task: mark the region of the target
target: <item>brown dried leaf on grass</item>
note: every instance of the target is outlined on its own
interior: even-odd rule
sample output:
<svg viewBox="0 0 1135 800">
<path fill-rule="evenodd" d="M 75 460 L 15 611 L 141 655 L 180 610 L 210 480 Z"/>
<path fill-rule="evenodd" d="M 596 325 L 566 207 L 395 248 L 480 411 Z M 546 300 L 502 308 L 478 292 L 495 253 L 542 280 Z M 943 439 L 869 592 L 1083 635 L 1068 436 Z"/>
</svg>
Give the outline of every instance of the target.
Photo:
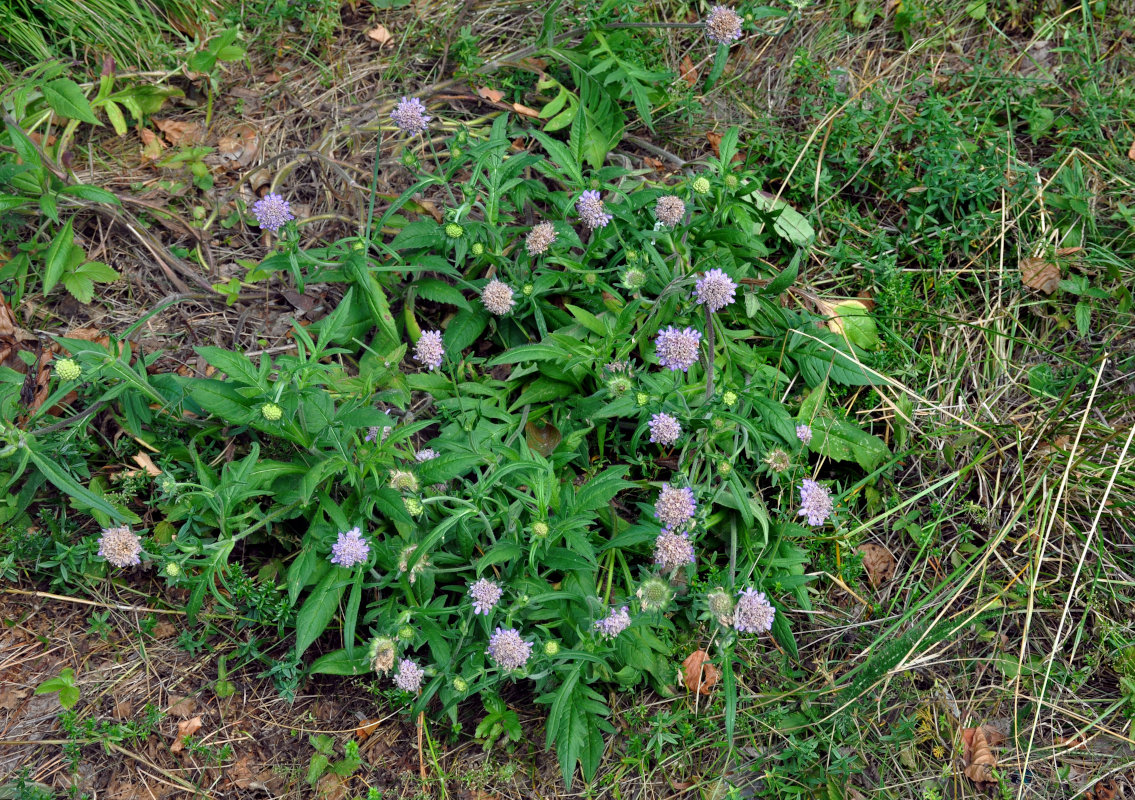
<svg viewBox="0 0 1135 800">
<path fill-rule="evenodd" d="M 177 753 L 182 751 L 185 746 L 185 739 L 197 733 L 201 728 L 203 723 L 200 715 L 178 723 L 178 728 L 175 742 L 171 746 L 171 752 Z"/>
<path fill-rule="evenodd" d="M 532 118 L 539 118 L 539 111 L 518 103 L 512 103 L 511 106 L 515 112 Z"/>
<path fill-rule="evenodd" d="M 242 168 L 246 168 L 251 165 L 259 149 L 259 133 L 251 124 L 241 123 L 234 128 L 229 134 L 220 138 L 217 144 L 217 151 L 222 163 L 231 163 Z"/>
<path fill-rule="evenodd" d="M 377 42 L 380 47 L 384 47 L 394 39 L 392 35 L 385 26 L 380 24 L 367 31 L 366 36 L 373 41 Z"/>
<path fill-rule="evenodd" d="M 1058 265 L 1043 258 L 1030 257 L 1022 259 L 1019 263 L 1019 267 L 1022 283 L 1031 288 L 1036 289 L 1050 295 L 1054 292 L 1060 282 L 1060 269 Z"/>
<path fill-rule="evenodd" d="M 977 784 L 986 783 L 995 781 L 992 771 L 997 764 L 997 760 L 991 749 L 1003 740 L 1003 735 L 999 730 L 987 725 L 978 727 L 966 728 L 961 731 L 963 747 L 964 774 Z"/>
<path fill-rule="evenodd" d="M 696 84 L 698 77 L 696 68 L 689 55 L 686 55 L 682 60 L 680 66 L 680 77 L 691 88 Z"/>
<path fill-rule="evenodd" d="M 160 136 L 147 128 L 141 128 L 139 134 L 143 144 L 141 154 L 144 160 L 155 161 L 161 157 L 166 145 Z"/>
<path fill-rule="evenodd" d="M 173 697 L 169 706 L 166 711 L 169 715 L 177 717 L 184 720 L 190 718 L 194 713 L 196 706 L 196 700 L 192 697 Z"/>
<path fill-rule="evenodd" d="M 893 555 L 884 547 L 869 542 L 856 548 L 858 552 L 862 554 L 862 562 L 872 586 L 876 588 L 894 577 L 896 568 L 896 561 Z"/>
<path fill-rule="evenodd" d="M 204 130 L 200 124 L 192 121 L 183 121 L 168 119 L 153 119 L 154 123 L 165 135 L 171 145 L 176 146 L 180 144 L 191 145 L 201 143 L 204 138 Z"/>
<path fill-rule="evenodd" d="M 705 695 L 711 694 L 712 687 L 717 683 L 721 675 L 720 670 L 709 661 L 709 654 L 703 650 L 696 650 L 683 661 L 683 682 L 690 691 Z"/>
<path fill-rule="evenodd" d="M 502 91 L 486 87 L 481 87 L 476 90 L 476 94 L 480 97 L 494 103 L 501 102 L 506 94 Z"/>
<path fill-rule="evenodd" d="M 1134 139 L 1128 151 L 1128 158 L 1135 161 L 1135 141 Z"/>
<path fill-rule="evenodd" d="M 525 425 L 526 440 L 529 448 L 545 457 L 550 456 L 562 440 L 562 433 L 552 424 L 540 424 L 529 420 Z"/>
</svg>

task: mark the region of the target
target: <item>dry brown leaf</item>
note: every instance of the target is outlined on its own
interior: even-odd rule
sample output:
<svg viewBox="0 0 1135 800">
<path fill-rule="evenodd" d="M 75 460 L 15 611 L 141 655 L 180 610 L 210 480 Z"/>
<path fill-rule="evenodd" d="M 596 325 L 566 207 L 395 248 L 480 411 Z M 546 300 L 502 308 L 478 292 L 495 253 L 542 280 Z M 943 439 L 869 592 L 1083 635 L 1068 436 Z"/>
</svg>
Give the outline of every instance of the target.
<svg viewBox="0 0 1135 800">
<path fill-rule="evenodd" d="M 142 128 L 139 132 L 143 144 L 141 154 L 144 160 L 155 161 L 160 158 L 165 147 L 165 144 L 161 137 L 156 134 L 148 128 Z"/>
<path fill-rule="evenodd" d="M 1060 279 L 1060 270 L 1059 265 L 1041 258 L 1030 257 L 1022 259 L 1019 263 L 1019 268 L 1022 282 L 1027 286 L 1050 295 L 1056 290 Z"/>
<path fill-rule="evenodd" d="M 487 87 L 482 87 L 475 90 L 478 96 L 491 102 L 501 102 L 505 95 L 505 92 Z"/>
<path fill-rule="evenodd" d="M 155 465 L 148 454 L 140 452 L 136 454 L 131 458 L 151 477 L 157 477 L 162 474 L 162 470 Z"/>
<path fill-rule="evenodd" d="M 123 720 L 129 719 L 133 717 L 133 704 L 127 699 L 120 699 L 116 698 L 113 708 L 113 716 L 118 719 Z"/>
<path fill-rule="evenodd" d="M 872 586 L 876 588 L 894 577 L 896 568 L 896 561 L 892 554 L 884 547 L 871 543 L 867 543 L 859 546 L 856 550 L 863 555 L 862 562 Z"/>
<path fill-rule="evenodd" d="M 182 121 L 166 119 L 153 119 L 154 123 L 165 136 L 171 145 L 176 146 L 180 144 L 191 145 L 200 143 L 204 138 L 204 132 L 200 124 L 192 121 Z"/>
<path fill-rule="evenodd" d="M 0 709 L 12 711 L 20 706 L 24 698 L 30 694 L 31 689 L 21 689 L 9 684 L 0 687 Z"/>
<path fill-rule="evenodd" d="M 1135 140 L 1133 140 L 1132 144 L 1128 152 L 1128 158 L 1135 161 Z"/>
<path fill-rule="evenodd" d="M 1118 795 L 1118 784 L 1112 779 L 1102 779 L 1084 793 L 1087 800 L 1114 800 Z"/>
<path fill-rule="evenodd" d="M 361 741 L 366 739 L 378 729 L 382 721 L 381 719 L 363 719 L 355 731 L 355 736 Z"/>
<path fill-rule="evenodd" d="M 393 39 L 392 35 L 385 26 L 380 24 L 365 33 L 368 38 L 376 42 L 382 47 L 390 43 Z"/>
<path fill-rule="evenodd" d="M 259 149 L 259 133 L 251 124 L 243 123 L 236 126 L 231 133 L 220 138 L 217 145 L 217 152 L 222 162 L 233 162 L 241 168 L 246 168 L 252 164 Z"/>
<path fill-rule="evenodd" d="M 520 114 L 533 118 L 539 118 L 539 111 L 518 103 L 511 103 L 513 110 Z"/>
<path fill-rule="evenodd" d="M 986 725 L 963 729 L 961 733 L 963 742 L 964 774 L 978 784 L 995 781 L 992 771 L 998 762 L 991 749 L 999 743 L 1003 737 L 999 730 Z"/>
<path fill-rule="evenodd" d="M 192 697 L 174 697 L 166 710 L 167 714 L 177 717 L 184 720 L 189 719 L 194 712 L 196 707 L 196 700 Z"/>
<path fill-rule="evenodd" d="M 558 445 L 562 440 L 562 435 L 556 427 L 550 424 L 543 425 L 530 421 L 525 425 L 526 440 L 529 448 L 545 457 L 549 457 L 555 450 Z"/>
<path fill-rule="evenodd" d="M 691 88 L 696 84 L 698 77 L 696 68 L 688 54 L 682 60 L 680 64 L 680 77 Z"/>
<path fill-rule="evenodd" d="M 178 631 L 177 627 L 173 624 L 167 621 L 161 621 L 155 625 L 152 631 L 153 636 L 158 639 L 165 639 L 170 638 L 176 635 Z"/>
<path fill-rule="evenodd" d="M 646 167 L 656 172 L 660 172 L 664 171 L 664 162 L 659 159 L 654 158 L 650 156 L 644 156 L 643 160 Z"/>
<path fill-rule="evenodd" d="M 415 202 L 420 208 L 431 215 L 439 225 L 443 222 L 444 216 L 437 204 L 429 200 L 420 200 Z"/>
<path fill-rule="evenodd" d="M 719 146 L 722 139 L 722 135 L 712 131 L 707 131 L 706 137 L 710 144 L 715 157 L 720 157 L 720 153 Z"/>
<path fill-rule="evenodd" d="M 683 682 L 689 690 L 704 695 L 711 694 L 712 687 L 717 683 L 721 675 L 720 670 L 709 661 L 709 654 L 703 650 L 696 650 L 683 661 Z"/>
<path fill-rule="evenodd" d="M 315 791 L 317 797 L 321 800 L 344 800 L 347 796 L 346 779 L 333 773 L 329 773 L 324 775 L 318 780 Z"/>
<path fill-rule="evenodd" d="M 178 723 L 178 729 L 175 742 L 171 746 L 171 752 L 177 753 L 184 749 L 186 738 L 192 736 L 201 729 L 203 723 L 200 716 L 196 716 Z"/>
</svg>

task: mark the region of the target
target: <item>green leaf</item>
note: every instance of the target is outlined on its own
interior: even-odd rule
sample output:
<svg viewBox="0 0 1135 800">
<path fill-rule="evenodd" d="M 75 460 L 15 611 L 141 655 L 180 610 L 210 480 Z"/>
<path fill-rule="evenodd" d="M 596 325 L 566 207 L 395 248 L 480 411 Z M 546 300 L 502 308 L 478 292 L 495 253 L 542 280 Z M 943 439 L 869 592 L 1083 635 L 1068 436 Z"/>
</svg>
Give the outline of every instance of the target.
<svg viewBox="0 0 1135 800">
<path fill-rule="evenodd" d="M 443 455 L 424 462 L 419 468 L 417 477 L 422 484 L 432 484 L 443 483 L 465 474 L 486 461 L 482 455 Z"/>
<path fill-rule="evenodd" d="M 841 419 L 826 417 L 819 417 L 811 421 L 813 438 L 809 446 L 813 451 L 837 461 L 854 461 L 867 471 L 872 471 L 879 467 L 891 454 L 889 448 L 883 440 L 862 430 L 853 424 Z"/>
<path fill-rule="evenodd" d="M 798 247 L 807 247 L 815 240 L 815 231 L 806 218 L 782 199 L 775 202 L 762 191 L 758 190 L 751 192 L 747 197 L 757 208 L 767 212 L 780 211 L 775 220 L 773 226 L 776 233 Z M 755 223 L 754 228 L 754 233 L 759 234 L 763 229 L 763 223 Z"/>
<path fill-rule="evenodd" d="M 82 90 L 78 84 L 67 78 L 61 78 L 48 82 L 43 87 L 43 94 L 48 105 L 60 116 L 94 125 L 101 126 Z"/>
<path fill-rule="evenodd" d="M 566 361 L 569 356 L 560 348 L 553 345 L 537 344 L 530 344 L 517 346 L 487 361 L 485 366 L 490 367 L 502 364 L 513 364 L 528 361 L 555 360 Z"/>
<path fill-rule="evenodd" d="M 624 489 L 631 488 L 635 485 L 623 479 L 629 470 L 628 466 L 615 466 L 594 477 L 582 486 L 577 492 L 572 508 L 573 513 L 593 511 L 606 507 L 617 494 Z"/>
<path fill-rule="evenodd" d="M 439 246 L 445 242 L 445 238 L 442 226 L 431 219 L 421 219 L 410 223 L 401 230 L 390 243 L 389 247 L 396 251 L 401 251 Z"/>
<path fill-rule="evenodd" d="M 108 265 L 102 262 L 92 261 L 87 261 L 74 270 L 74 274 L 82 276 L 96 283 L 108 283 L 117 280 L 121 277 L 119 273 Z"/>
<path fill-rule="evenodd" d="M 64 226 L 53 239 L 45 256 L 45 267 L 43 292 L 46 294 L 57 285 L 63 275 L 70 257 L 74 237 L 73 232 L 73 219 L 68 219 Z"/>
<path fill-rule="evenodd" d="M 309 674 L 323 674 L 343 676 L 365 674 L 371 671 L 365 652 L 361 649 L 357 651 L 354 656 L 349 656 L 344 648 L 326 654 L 315 660 L 308 669 Z"/>
<path fill-rule="evenodd" d="M 590 312 L 577 306 L 566 304 L 565 307 L 580 324 L 590 331 L 604 337 L 609 336 L 611 332 L 608 326 L 600 319 Z"/>
<path fill-rule="evenodd" d="M 453 305 L 465 310 L 471 310 L 470 304 L 457 288 L 453 286 L 435 278 L 424 278 L 416 281 L 413 285 L 419 296 L 431 301 Z"/>
<path fill-rule="evenodd" d="M 857 300 L 845 300 L 832 307 L 839 319 L 834 319 L 828 324 L 838 333 L 842 332 L 852 344 L 865 350 L 875 350 L 880 344 L 876 322 L 863 303 Z"/>
<path fill-rule="evenodd" d="M 126 134 L 128 127 L 123 113 L 120 107 L 110 99 L 104 103 L 103 107 L 111 124 L 115 131 L 116 135 L 120 137 Z"/>
<path fill-rule="evenodd" d="M 65 495 L 78 500 L 90 508 L 104 514 L 115 522 L 132 522 L 138 518 L 125 514 L 102 497 L 95 494 L 81 484 L 57 463 L 55 458 L 39 452 L 39 443 L 28 442 L 28 451 L 30 459 L 43 475 Z"/>
<path fill-rule="evenodd" d="M 778 643 L 795 659 L 799 658 L 798 648 L 790 626 L 784 614 L 778 609 L 774 615 L 771 633 Z"/>
<path fill-rule="evenodd" d="M 324 632 L 336 612 L 348 580 L 346 571 L 338 567 L 329 570 L 307 598 L 297 614 L 296 623 L 296 653 L 298 658 Z"/>
<path fill-rule="evenodd" d="M 773 296 L 777 296 L 790 287 L 796 280 L 798 276 L 801 257 L 803 250 L 798 250 L 796 254 L 790 262 L 789 266 L 777 275 L 761 292 Z"/>
<path fill-rule="evenodd" d="M 4 212 L 24 205 L 29 202 L 27 198 L 13 195 L 0 195 L 0 212 Z"/>
<path fill-rule="evenodd" d="M 1076 304 L 1074 311 L 1077 329 L 1081 336 L 1086 336 L 1090 333 L 1091 307 L 1086 301 L 1081 301 Z"/>
<path fill-rule="evenodd" d="M 248 424 L 256 415 L 251 406 L 251 401 L 240 394 L 233 385 L 213 379 L 191 379 L 187 387 L 189 396 L 206 411 L 234 424 Z"/>
<path fill-rule="evenodd" d="M 92 301 L 94 293 L 94 284 L 88 277 L 74 273 L 63 274 L 62 281 L 63 285 L 72 296 L 81 303 L 87 304 Z"/>
<path fill-rule="evenodd" d="M 445 330 L 443 336 L 445 347 L 451 358 L 457 359 L 462 351 L 474 343 L 480 336 L 488 324 L 488 315 L 481 309 L 462 311 L 455 315 Z"/>
<path fill-rule="evenodd" d="M 246 356 L 242 353 L 211 346 L 200 346 L 195 349 L 210 365 L 231 378 L 245 385 L 266 388 L 261 385 L 259 371 L 255 364 Z"/>
<path fill-rule="evenodd" d="M 114 193 L 98 187 L 82 184 L 78 184 L 65 187 L 60 191 L 60 194 L 71 195 L 93 202 L 104 203 L 110 205 L 121 206 L 121 201 Z"/>
<path fill-rule="evenodd" d="M 543 403 L 568 397 L 576 393 L 576 389 L 572 385 L 541 376 L 528 385 L 518 398 L 510 407 L 510 411 L 527 404 Z"/>
</svg>

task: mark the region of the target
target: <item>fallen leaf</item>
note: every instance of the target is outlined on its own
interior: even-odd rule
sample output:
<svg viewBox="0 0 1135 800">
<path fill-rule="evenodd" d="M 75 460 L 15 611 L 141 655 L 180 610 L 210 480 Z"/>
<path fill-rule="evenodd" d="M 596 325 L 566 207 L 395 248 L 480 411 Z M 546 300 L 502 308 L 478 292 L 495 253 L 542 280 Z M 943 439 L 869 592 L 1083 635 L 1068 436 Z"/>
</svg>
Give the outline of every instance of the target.
<svg viewBox="0 0 1135 800">
<path fill-rule="evenodd" d="M 195 734 L 202 726 L 202 720 L 200 715 L 178 723 L 178 728 L 175 742 L 171 746 L 171 752 L 179 752 L 184 749 L 185 743 L 185 739 Z"/>
<path fill-rule="evenodd" d="M 501 91 L 487 87 L 480 87 L 476 92 L 478 96 L 491 102 L 501 102 L 505 95 L 504 91 Z"/>
<path fill-rule="evenodd" d="M 1022 282 L 1027 286 L 1050 295 L 1055 291 L 1060 280 L 1060 270 L 1058 264 L 1040 258 L 1030 257 L 1020 260 L 1019 267 Z"/>
<path fill-rule="evenodd" d="M 378 43 L 381 47 L 390 43 L 393 39 L 392 35 L 385 26 L 379 24 L 367 32 L 366 36 L 370 39 Z"/>
<path fill-rule="evenodd" d="M 712 131 L 708 131 L 705 136 L 709 142 L 715 157 L 720 157 L 720 153 L 719 146 L 722 139 L 722 135 Z"/>
<path fill-rule="evenodd" d="M 158 639 L 165 639 L 170 638 L 177 634 L 177 627 L 173 624 L 167 621 L 163 621 L 156 624 L 152 631 L 153 636 Z"/>
<path fill-rule="evenodd" d="M 859 546 L 856 550 L 863 555 L 862 562 L 872 586 L 876 588 L 895 576 L 896 562 L 892 554 L 884 547 L 871 543 L 867 543 Z"/>
<path fill-rule="evenodd" d="M 443 212 L 441 210 L 434 201 L 424 200 L 417 201 L 417 204 L 420 208 L 431 215 L 437 223 L 441 224 L 444 218 Z"/>
<path fill-rule="evenodd" d="M 664 171 L 664 162 L 659 159 L 644 155 L 643 160 L 646 167 L 656 172 L 660 172 Z"/>
<path fill-rule="evenodd" d="M 315 791 L 317 797 L 321 800 L 343 800 L 347 797 L 346 779 L 333 773 L 327 773 L 318 780 Z"/>
<path fill-rule="evenodd" d="M 233 162 L 242 169 L 251 165 L 259 149 L 259 133 L 251 124 L 243 123 L 238 125 L 227 135 L 220 138 L 217 144 L 217 151 L 222 163 Z"/>
<path fill-rule="evenodd" d="M 995 781 L 992 771 L 997 764 L 996 758 L 993 754 L 991 748 L 999 743 L 1003 737 L 999 730 L 986 725 L 973 728 L 962 729 L 964 774 L 977 784 L 986 783 Z"/>
<path fill-rule="evenodd" d="M 562 435 L 556 427 L 550 424 L 542 425 L 531 421 L 526 423 L 525 430 L 527 443 L 530 448 L 545 458 L 550 456 L 562 440 Z"/>
<path fill-rule="evenodd" d="M 1130 148 L 1129 147 L 1128 156 L 1129 159 L 1135 160 L 1135 141 L 1134 139 Z"/>
<path fill-rule="evenodd" d="M 683 661 L 683 682 L 689 690 L 704 695 L 709 695 L 713 686 L 719 681 L 721 673 L 719 669 L 709 661 L 709 654 L 703 650 L 696 650 Z"/>
<path fill-rule="evenodd" d="M 10 685 L 6 685 L 0 688 L 0 709 L 7 710 L 14 710 L 20 706 L 23 699 L 30 694 L 30 689 L 20 689 Z"/>
<path fill-rule="evenodd" d="M 181 697 L 173 698 L 169 706 L 166 710 L 168 714 L 184 720 L 189 719 L 195 710 L 196 702 L 194 697 Z"/>
<path fill-rule="evenodd" d="M 533 118 L 538 118 L 540 113 L 536 110 L 518 103 L 512 103 L 513 110 L 520 114 Z"/>
<path fill-rule="evenodd" d="M 156 134 L 148 128 L 141 128 L 139 132 L 143 145 L 141 152 L 143 159 L 151 161 L 155 161 L 160 158 L 165 147 L 165 144 L 161 137 Z"/>
<path fill-rule="evenodd" d="M 689 55 L 685 55 L 680 64 L 680 77 L 691 88 L 696 84 L 698 76 L 696 68 Z"/>
<path fill-rule="evenodd" d="M 192 145 L 202 142 L 205 135 L 201 125 L 195 122 L 164 119 L 153 119 L 154 123 L 165 135 L 171 145 L 176 146 L 180 144 Z"/>
<path fill-rule="evenodd" d="M 1118 794 L 1118 785 L 1113 779 L 1102 779 L 1084 793 L 1087 800 L 1114 800 Z"/>
<path fill-rule="evenodd" d="M 150 477 L 157 477 L 162 474 L 162 470 L 155 465 L 148 454 L 139 452 L 132 457 L 135 462 L 142 468 L 143 468 Z"/>
<path fill-rule="evenodd" d="M 361 741 L 366 739 L 378 729 L 382 721 L 381 719 L 363 719 L 355 731 L 355 736 Z"/>
</svg>

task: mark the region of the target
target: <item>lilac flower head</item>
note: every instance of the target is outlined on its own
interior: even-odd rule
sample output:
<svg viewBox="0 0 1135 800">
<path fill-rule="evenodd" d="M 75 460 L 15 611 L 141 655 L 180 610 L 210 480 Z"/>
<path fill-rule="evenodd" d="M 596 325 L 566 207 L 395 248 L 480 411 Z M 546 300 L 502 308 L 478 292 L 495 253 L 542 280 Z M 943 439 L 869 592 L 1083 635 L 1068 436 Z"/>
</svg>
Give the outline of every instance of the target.
<svg viewBox="0 0 1135 800">
<path fill-rule="evenodd" d="M 416 693 L 420 690 L 421 684 L 424 677 L 424 671 L 413 661 L 409 659 L 404 659 L 400 661 L 398 671 L 393 678 L 394 682 L 399 688 L 409 692 Z"/>
<path fill-rule="evenodd" d="M 252 210 L 260 227 L 275 233 L 287 222 L 296 218 L 291 212 L 288 201 L 278 194 L 267 194 L 253 205 Z"/>
<path fill-rule="evenodd" d="M 423 331 L 415 345 L 414 354 L 414 359 L 422 363 L 431 370 L 439 369 L 445 354 L 441 331 Z"/>
<path fill-rule="evenodd" d="M 589 228 L 596 229 L 604 227 L 613 220 L 613 215 L 606 212 L 599 192 L 595 190 L 589 190 L 583 192 L 576 204 L 576 208 L 580 217 Z"/>
<path fill-rule="evenodd" d="M 812 440 L 813 434 L 811 427 L 805 424 L 796 425 L 795 431 L 797 437 L 804 446 L 808 446 Z"/>
<path fill-rule="evenodd" d="M 649 428 L 651 432 L 650 441 L 665 445 L 671 445 L 677 441 L 682 432 L 681 426 L 677 419 L 663 412 L 652 415 L 648 423 Z"/>
<path fill-rule="evenodd" d="M 702 277 L 697 280 L 695 288 L 696 302 L 705 305 L 710 312 L 716 312 L 735 301 L 735 293 L 737 286 L 722 269 L 713 269 L 706 272 Z"/>
<path fill-rule="evenodd" d="M 432 118 L 425 113 L 427 109 L 420 99 L 412 97 L 403 97 L 391 112 L 391 118 L 395 124 L 402 132 L 412 135 L 422 134 L 428 130 L 428 123 Z"/>
<path fill-rule="evenodd" d="M 659 565 L 664 572 L 673 570 L 690 563 L 694 563 L 696 559 L 693 546 L 689 541 L 689 536 L 687 532 L 676 533 L 670 530 L 664 529 L 657 538 L 655 544 L 655 563 Z"/>
<path fill-rule="evenodd" d="M 103 529 L 99 541 L 98 555 L 115 566 L 122 568 L 139 564 L 142 547 L 140 538 L 126 526 Z"/>
<path fill-rule="evenodd" d="M 420 463 L 437 458 L 439 454 L 437 451 L 431 448 L 424 448 L 415 452 L 415 460 Z"/>
<path fill-rule="evenodd" d="M 752 588 L 747 588 L 740 593 L 734 611 L 734 626 L 739 632 L 758 633 L 771 630 L 775 614 L 775 610 L 766 598 L 765 594 Z"/>
<path fill-rule="evenodd" d="M 594 623 L 594 627 L 599 634 L 607 638 L 614 638 L 631 624 L 631 620 L 629 615 L 627 606 L 624 606 L 619 609 L 612 609 L 608 616 Z"/>
<path fill-rule="evenodd" d="M 504 669 L 513 670 L 522 668 L 530 658 L 533 645 L 523 640 L 519 632 L 515 628 L 503 629 L 498 626 L 490 638 L 488 653 L 493 660 Z"/>
<path fill-rule="evenodd" d="M 481 298 L 485 308 L 495 315 L 502 316 L 509 313 L 515 304 L 513 289 L 506 284 L 494 278 L 488 282 L 482 291 Z"/>
<path fill-rule="evenodd" d="M 383 426 L 380 430 L 379 426 L 370 426 L 367 433 L 364 438 L 365 442 L 385 441 L 393 429 L 392 426 Z"/>
<path fill-rule="evenodd" d="M 829 489 L 810 479 L 804 479 L 800 487 L 801 505 L 798 515 L 807 517 L 808 523 L 813 526 L 823 525 L 833 512 L 833 502 L 831 498 Z"/>
<path fill-rule="evenodd" d="M 719 5 L 712 8 L 705 21 L 706 35 L 713 42 L 727 45 L 741 37 L 742 33 L 742 18 L 734 10 Z"/>
<path fill-rule="evenodd" d="M 661 365 L 673 371 L 680 370 L 685 372 L 698 360 L 701 337 L 700 332 L 690 327 L 681 330 L 673 326 L 669 326 L 658 333 L 655 342 L 657 356 Z"/>
<path fill-rule="evenodd" d="M 692 488 L 686 487 L 679 488 L 667 484 L 662 487 L 655 505 L 655 517 L 660 520 L 664 529 L 669 530 L 679 527 L 692 518 L 696 510 L 696 502 Z"/>
<path fill-rule="evenodd" d="M 332 546 L 332 555 L 329 562 L 345 568 L 350 568 L 356 565 L 364 563 L 368 557 L 370 548 L 366 540 L 362 537 L 360 528 L 356 527 L 348 531 L 339 533 L 337 540 Z"/>
<path fill-rule="evenodd" d="M 488 615 L 502 597 L 503 592 L 500 584 L 481 578 L 469 586 L 469 594 L 473 601 L 474 614 Z"/>
<path fill-rule="evenodd" d="M 670 227 L 674 227 L 680 224 L 685 214 L 685 204 L 681 199 L 673 195 L 666 195 L 657 200 L 654 211 L 655 215 L 659 222 Z"/>
<path fill-rule="evenodd" d="M 544 221 L 534 226 L 527 236 L 525 245 L 527 251 L 530 256 L 535 256 L 546 252 L 557 237 L 556 231 L 550 222 Z"/>
</svg>

